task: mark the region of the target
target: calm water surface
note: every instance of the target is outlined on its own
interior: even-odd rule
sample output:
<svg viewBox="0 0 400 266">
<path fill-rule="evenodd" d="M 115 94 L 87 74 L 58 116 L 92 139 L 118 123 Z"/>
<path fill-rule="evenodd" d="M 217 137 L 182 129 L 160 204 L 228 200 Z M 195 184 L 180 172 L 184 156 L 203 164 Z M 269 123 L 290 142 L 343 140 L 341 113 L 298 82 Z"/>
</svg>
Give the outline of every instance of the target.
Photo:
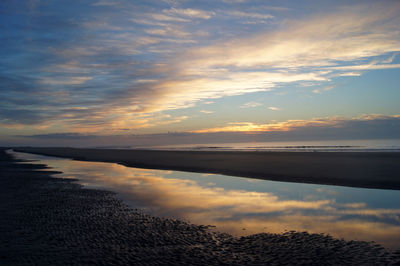
<svg viewBox="0 0 400 266">
<path fill-rule="evenodd" d="M 87 162 L 22 153 L 12 152 L 17 158 L 35 160 L 63 173 L 56 176 L 79 179 L 79 183 L 90 188 L 101 188 L 116 192 L 126 203 L 135 208 L 140 208 L 155 216 L 172 217 L 198 224 L 215 225 L 217 230 L 237 235 L 246 235 L 263 232 L 280 233 L 286 230 L 307 231 L 311 233 L 326 233 L 339 238 L 358 240 L 375 241 L 389 248 L 400 249 L 400 191 L 392 190 L 365 189 L 334 186 L 303 184 L 259 180 L 212 174 L 205 174 L 174 171 L 140 169 L 128 167 L 113 163 Z"/>
<path fill-rule="evenodd" d="M 374 152 L 378 151 L 389 152 L 400 152 L 400 139 L 369 139 L 367 140 L 349 140 L 299 141 L 269 142 L 253 142 L 231 143 L 196 144 L 166 145 L 160 146 L 126 147 L 130 148 L 159 149 L 166 150 L 204 150 L 213 151 L 217 150 L 236 151 L 279 151 L 302 152 L 311 152 L 315 151 L 334 152 L 340 151 L 343 152 Z"/>
</svg>

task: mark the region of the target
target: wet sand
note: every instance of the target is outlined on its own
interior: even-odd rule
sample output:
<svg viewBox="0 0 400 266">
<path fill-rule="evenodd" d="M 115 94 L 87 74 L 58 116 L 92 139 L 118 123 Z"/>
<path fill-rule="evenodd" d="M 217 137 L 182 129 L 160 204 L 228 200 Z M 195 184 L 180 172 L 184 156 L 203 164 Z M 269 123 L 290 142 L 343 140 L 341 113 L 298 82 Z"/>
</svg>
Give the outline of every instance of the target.
<svg viewBox="0 0 400 266">
<path fill-rule="evenodd" d="M 165 151 L 141 150 L 93 149 L 56 148 L 18 148 L 17 151 L 82 160 L 119 163 L 128 166 L 142 168 L 186 171 L 206 173 L 224 174 L 228 175 L 278 181 L 307 183 L 333 185 L 385 189 L 400 189 L 400 152 L 242 152 L 234 151 L 230 152 L 220 151 L 215 152 L 205 151 Z"/>
<path fill-rule="evenodd" d="M 227 234 L 210 231 L 207 226 L 195 225 L 182 221 L 149 216 L 138 210 L 130 208 L 116 198 L 112 192 L 84 188 L 70 179 L 64 179 L 51 176 L 52 172 L 44 171 L 45 165 L 18 163 L 2 150 L 0 151 L 0 265 L 30 265 L 101 264 L 124 265 L 130 264 L 147 265 L 163 264 L 180 265 L 279 265 L 283 264 L 298 265 L 390 265 L 400 263 L 400 251 L 394 252 L 385 249 L 377 244 L 359 241 L 344 241 L 320 234 L 309 234 L 305 232 L 290 232 L 283 234 L 260 234 L 237 238 Z"/>
</svg>

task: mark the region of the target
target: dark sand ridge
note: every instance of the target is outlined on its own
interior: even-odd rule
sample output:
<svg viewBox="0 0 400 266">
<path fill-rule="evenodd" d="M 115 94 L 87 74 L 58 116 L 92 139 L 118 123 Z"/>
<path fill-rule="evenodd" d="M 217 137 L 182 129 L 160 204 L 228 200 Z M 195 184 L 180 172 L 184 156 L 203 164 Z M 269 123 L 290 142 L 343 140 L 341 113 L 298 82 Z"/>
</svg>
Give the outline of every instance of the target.
<svg viewBox="0 0 400 266">
<path fill-rule="evenodd" d="M 93 149 L 58 148 L 18 148 L 17 151 L 82 160 L 120 163 L 127 166 L 143 168 L 174 170 L 208 173 L 212 173 L 254 178 L 269 180 L 321 184 L 371 188 L 388 189 L 400 189 L 400 152 L 237 152 L 218 151 L 214 152 L 204 151 L 165 151 L 141 150 Z"/>
<path fill-rule="evenodd" d="M 85 265 L 89 264 L 124 265 L 282 265 L 398 265 L 400 261 L 400 251 L 392 252 L 376 244 L 359 241 L 347 241 L 335 239 L 327 235 L 290 232 L 283 234 L 260 234 L 237 238 L 217 232 L 210 232 L 206 226 L 199 226 L 176 220 L 153 217 L 127 207 L 110 192 L 83 188 L 72 180 L 52 177 L 52 172 L 39 170 L 47 167 L 43 165 L 18 163 L 0 149 L 0 265 Z"/>
</svg>

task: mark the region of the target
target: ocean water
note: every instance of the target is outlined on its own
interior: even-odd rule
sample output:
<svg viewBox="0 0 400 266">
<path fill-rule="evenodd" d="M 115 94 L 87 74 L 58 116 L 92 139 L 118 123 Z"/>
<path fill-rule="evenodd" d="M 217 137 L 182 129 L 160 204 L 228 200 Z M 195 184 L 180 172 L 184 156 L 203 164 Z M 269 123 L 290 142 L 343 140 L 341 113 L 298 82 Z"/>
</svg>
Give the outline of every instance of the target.
<svg viewBox="0 0 400 266">
<path fill-rule="evenodd" d="M 279 151 L 302 152 L 315 152 L 319 151 L 324 152 L 375 152 L 379 151 L 384 152 L 400 152 L 400 139 L 374 139 L 370 140 L 356 140 L 306 141 L 265 142 L 218 143 L 204 144 L 185 144 L 163 145 L 147 146 L 143 147 L 139 146 L 129 146 L 128 148 L 167 150 L 193 150 L 216 151 Z"/>
<path fill-rule="evenodd" d="M 291 230 L 330 234 L 335 237 L 350 240 L 375 241 L 389 248 L 400 249 L 400 190 L 391 190 L 369 189 L 281 182 L 251 179 L 214 174 L 207 174 L 133 168 L 113 163 L 88 162 L 22 153 L 12 152 L 14 156 L 20 159 L 37 160 L 31 163 L 47 164 L 53 170 L 64 172 L 55 176 L 59 177 L 79 179 L 79 183 L 89 188 L 112 190 L 126 203 L 132 207 L 142 209 L 153 216 L 175 218 L 198 224 L 217 226 L 213 229 L 238 236 L 265 232 L 272 233 L 280 233 Z"/>
</svg>

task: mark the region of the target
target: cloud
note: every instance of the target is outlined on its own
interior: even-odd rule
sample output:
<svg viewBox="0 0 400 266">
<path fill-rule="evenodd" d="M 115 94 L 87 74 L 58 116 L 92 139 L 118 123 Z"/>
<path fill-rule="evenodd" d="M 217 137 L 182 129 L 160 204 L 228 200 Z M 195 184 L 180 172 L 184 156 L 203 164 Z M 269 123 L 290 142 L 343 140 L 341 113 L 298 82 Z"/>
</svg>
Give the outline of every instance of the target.
<svg viewBox="0 0 400 266">
<path fill-rule="evenodd" d="M 153 29 L 149 29 L 145 30 L 145 32 L 152 35 L 169 36 L 186 37 L 191 35 L 187 32 L 180 30 L 176 28 L 169 27 L 165 27 L 163 28 Z"/>
<path fill-rule="evenodd" d="M 251 122 L 242 122 L 228 123 L 228 125 L 222 127 L 210 128 L 192 131 L 195 133 L 205 133 L 228 132 L 263 132 L 296 131 L 304 129 L 308 130 L 314 128 L 321 128 L 326 129 L 348 127 L 357 126 L 376 127 L 382 122 L 386 122 L 393 123 L 394 131 L 398 130 L 397 126 L 400 126 L 400 115 L 387 116 L 379 115 L 365 115 L 363 116 L 349 119 L 338 117 L 320 118 L 316 118 L 308 120 L 289 120 L 280 122 L 276 122 L 264 124 L 260 124 Z"/>
<path fill-rule="evenodd" d="M 183 18 L 174 16 L 171 16 L 163 14 L 157 13 L 153 13 L 155 14 L 150 14 L 150 17 L 153 19 L 163 21 L 183 22 L 190 22 L 190 20 L 188 19 Z"/>
<path fill-rule="evenodd" d="M 400 42 L 397 36 L 392 34 L 398 19 L 391 17 L 381 12 L 370 16 L 364 14 L 360 15 L 345 12 L 317 16 L 308 20 L 292 22 L 287 29 L 274 33 L 261 34 L 250 38 L 215 45 L 198 49 L 196 56 L 191 63 L 202 64 L 209 67 L 223 66 L 250 67 L 289 68 L 323 66 L 337 64 L 341 61 L 346 62 L 400 50 Z"/>
<path fill-rule="evenodd" d="M 245 123 L 237 123 L 211 130 L 200 130 L 193 132 L 178 132 L 167 134 L 127 134 L 124 125 L 130 126 L 130 133 L 135 125 L 125 124 L 105 125 L 105 127 L 114 127 L 112 133 L 108 135 L 94 134 L 90 134 L 85 130 L 80 134 L 68 132 L 63 133 L 57 128 L 58 133 L 52 134 L 47 138 L 47 134 L 42 134 L 18 136 L 14 144 L 19 145 L 58 146 L 84 147 L 103 146 L 107 143 L 107 145 L 140 147 L 161 145 L 194 144 L 249 142 L 297 141 L 333 140 L 388 139 L 397 139 L 400 134 L 400 115 L 387 116 L 383 115 L 364 115 L 360 117 L 348 118 L 333 117 L 305 120 L 292 120 L 267 124 Z M 0 126 L 12 126 L 15 130 L 19 130 L 18 125 L 11 125 L 8 124 Z M 248 129 L 258 129 L 258 131 L 247 132 Z M 1 145 L 11 145 L 11 139 L 10 141 Z M 143 121 L 144 124 L 151 122 L 151 118 L 150 121 Z M 159 121 L 165 121 L 161 117 Z M 174 117 L 168 118 L 172 121 Z"/>
<path fill-rule="evenodd" d="M 168 4 L 173 6 L 177 6 L 181 4 L 181 3 L 187 1 L 185 0 L 161 0 L 164 2 Z"/>
<path fill-rule="evenodd" d="M 390 57 L 384 60 L 381 60 L 381 63 L 384 64 L 388 64 L 392 63 L 395 58 L 398 54 L 399 53 L 393 53 Z"/>
<path fill-rule="evenodd" d="M 214 113 L 214 111 L 206 110 L 200 110 L 201 113 L 208 114 Z"/>
<path fill-rule="evenodd" d="M 353 66 L 347 66 L 351 62 L 400 50 L 400 39 L 393 31 L 397 24 L 398 17 L 394 16 L 395 12 L 384 13 L 381 9 L 369 16 L 345 11 L 319 16 L 307 20 L 291 22 L 286 29 L 273 33 L 269 32 L 255 36 L 227 41 L 202 47 L 195 47 L 187 50 L 169 64 L 167 72 L 171 72 L 170 78 L 161 80 L 149 89 L 155 94 L 146 98 L 155 100 L 156 105 L 148 103 L 144 111 L 157 111 L 183 108 L 192 106 L 202 99 L 210 99 L 262 91 L 267 91 L 281 83 L 308 81 L 330 81 L 332 76 L 338 75 L 345 76 L 356 76 Z M 394 68 L 399 66 L 391 64 L 386 66 L 375 66 L 375 68 Z"/>
<path fill-rule="evenodd" d="M 240 106 L 240 108 L 252 108 L 260 106 L 262 106 L 262 104 L 257 102 L 249 102 L 247 103 L 246 103 Z"/>
<path fill-rule="evenodd" d="M 92 79 L 92 77 L 79 76 L 77 77 L 67 77 L 69 78 L 63 77 L 45 78 L 41 79 L 40 82 L 44 84 L 59 85 L 79 85 L 84 83 Z"/>
<path fill-rule="evenodd" d="M 47 140 L 48 139 L 73 139 L 78 140 L 85 139 L 96 138 L 99 136 L 93 135 L 84 134 L 76 133 L 52 133 L 48 134 L 41 134 L 26 136 L 22 135 L 18 137 L 21 137 L 26 138 L 43 139 Z"/>
<path fill-rule="evenodd" d="M 248 0 L 221 0 L 226 3 L 231 3 L 229 4 L 234 3 L 244 3 L 250 1 Z"/>
<path fill-rule="evenodd" d="M 160 121 L 159 121 L 154 124 L 158 125 L 164 125 L 180 123 L 185 120 L 189 118 L 189 116 L 179 116 L 181 117 L 170 118 L 172 119 L 167 119 Z"/>
<path fill-rule="evenodd" d="M 231 16 L 240 17 L 257 20 L 268 20 L 273 18 L 275 17 L 269 14 L 258 13 L 250 12 L 239 11 L 235 10 L 236 11 L 228 11 L 227 14 Z"/>
<path fill-rule="evenodd" d="M 267 108 L 270 110 L 275 111 L 279 111 L 280 109 L 281 108 L 271 106 Z"/>
<path fill-rule="evenodd" d="M 163 114 L 142 114 L 132 115 L 131 112 L 126 112 L 124 108 L 116 112 L 113 113 L 113 117 L 109 118 L 108 114 L 99 113 L 100 119 L 95 118 L 87 119 L 79 119 L 79 117 L 72 117 L 73 121 L 69 127 L 72 131 L 80 133 L 88 133 L 99 134 L 100 132 L 103 134 L 117 134 L 123 132 L 126 134 L 130 132 L 134 132 L 138 130 L 180 123 L 189 118 L 189 116 L 174 116 Z"/>
<path fill-rule="evenodd" d="M 347 73 L 341 73 L 337 75 L 339 76 L 361 76 L 361 73 L 359 72 L 345 72 Z"/>
<path fill-rule="evenodd" d="M 201 100 L 221 98 L 222 97 L 240 95 L 253 92 L 270 91 L 278 83 L 286 83 L 305 80 L 323 81 L 327 78 L 318 75 L 318 73 L 302 74 L 293 74 L 265 72 L 230 73 L 225 75 L 224 79 L 219 78 L 211 74 L 206 77 L 196 77 L 192 75 L 192 70 L 183 70 L 182 79 L 160 81 L 156 84 L 152 84 L 150 91 L 152 95 L 147 95 L 147 90 L 143 95 L 137 94 L 136 97 L 140 97 L 143 107 L 140 111 L 147 112 L 151 112 L 175 109 L 191 107 Z M 186 74 L 191 77 L 185 78 Z M 152 99 L 151 103 L 148 99 Z"/>
<path fill-rule="evenodd" d="M 328 69 L 337 70 L 368 70 L 387 69 L 395 69 L 400 68 L 400 64 L 378 64 L 380 65 L 374 64 L 365 64 L 361 65 L 355 65 L 347 66 L 331 67 Z"/>
<path fill-rule="evenodd" d="M 97 1 L 98 2 L 91 4 L 94 6 L 114 6 L 120 4 L 120 1 L 114 0 L 101 0 Z"/>
<path fill-rule="evenodd" d="M 318 89 L 314 89 L 312 92 L 317 94 L 328 91 L 332 90 L 332 89 L 336 87 L 333 85 L 329 86 L 328 86 Z M 352 76 L 351 74 L 350 76 Z"/>
<path fill-rule="evenodd" d="M 252 32 L 242 30 L 232 31 L 227 19 L 236 19 L 239 23 L 248 18 L 271 20 L 271 15 L 256 8 L 249 10 L 225 10 L 175 7 L 166 9 L 164 5 L 151 5 L 128 3 L 124 6 L 116 5 L 117 1 L 93 1 L 97 7 L 77 6 L 83 8 L 79 15 L 68 10 L 59 13 L 51 1 L 47 3 L 54 13 L 31 18 L 29 27 L 19 25 L 14 36 L 8 36 L 1 54 L 5 64 L 0 69 L 0 101 L 3 110 L 0 114 L 1 123 L 9 126 L 24 125 L 42 127 L 45 122 L 51 127 L 76 132 L 88 131 L 93 133 L 110 132 L 128 128 L 133 130 L 161 126 L 163 122 L 183 121 L 185 116 L 170 118 L 161 115 L 165 111 L 186 108 L 221 98 L 257 92 L 266 92 L 285 84 L 304 82 L 317 82 L 322 86 L 337 76 L 357 76 L 370 69 L 398 68 L 399 64 L 394 64 L 396 52 L 400 50 L 399 21 L 399 4 L 379 5 L 373 9 L 361 6 L 360 10 L 350 9 L 337 9 L 328 14 L 282 21 L 275 15 L 277 27 L 257 28 Z M 238 128 L 262 129 L 266 125 L 250 124 L 228 125 Z M 23 14 L 18 21 L 26 21 Z M 207 31 L 207 36 L 198 32 Z M 231 12 L 231 16 L 220 16 Z M 382 61 L 375 57 L 386 57 Z M 79 111 L 76 107 L 86 107 Z"/>
<path fill-rule="evenodd" d="M 0 107 L 0 123 L 1 123 L 3 127 L 7 127 L 7 125 L 13 126 L 20 125 L 21 127 L 24 125 L 33 125 L 38 124 L 40 125 L 45 119 L 49 117 L 49 114 L 43 114 L 42 112 L 36 111 L 37 110 L 33 111 L 31 109 L 27 108 L 14 108 Z"/>
<path fill-rule="evenodd" d="M 163 10 L 164 13 L 169 14 L 175 14 L 181 16 L 183 16 L 195 19 L 197 18 L 202 19 L 210 19 L 214 14 L 215 16 L 215 12 L 202 10 L 198 9 L 192 9 L 190 8 L 184 9 L 170 8 L 172 9 L 167 9 Z"/>
</svg>

